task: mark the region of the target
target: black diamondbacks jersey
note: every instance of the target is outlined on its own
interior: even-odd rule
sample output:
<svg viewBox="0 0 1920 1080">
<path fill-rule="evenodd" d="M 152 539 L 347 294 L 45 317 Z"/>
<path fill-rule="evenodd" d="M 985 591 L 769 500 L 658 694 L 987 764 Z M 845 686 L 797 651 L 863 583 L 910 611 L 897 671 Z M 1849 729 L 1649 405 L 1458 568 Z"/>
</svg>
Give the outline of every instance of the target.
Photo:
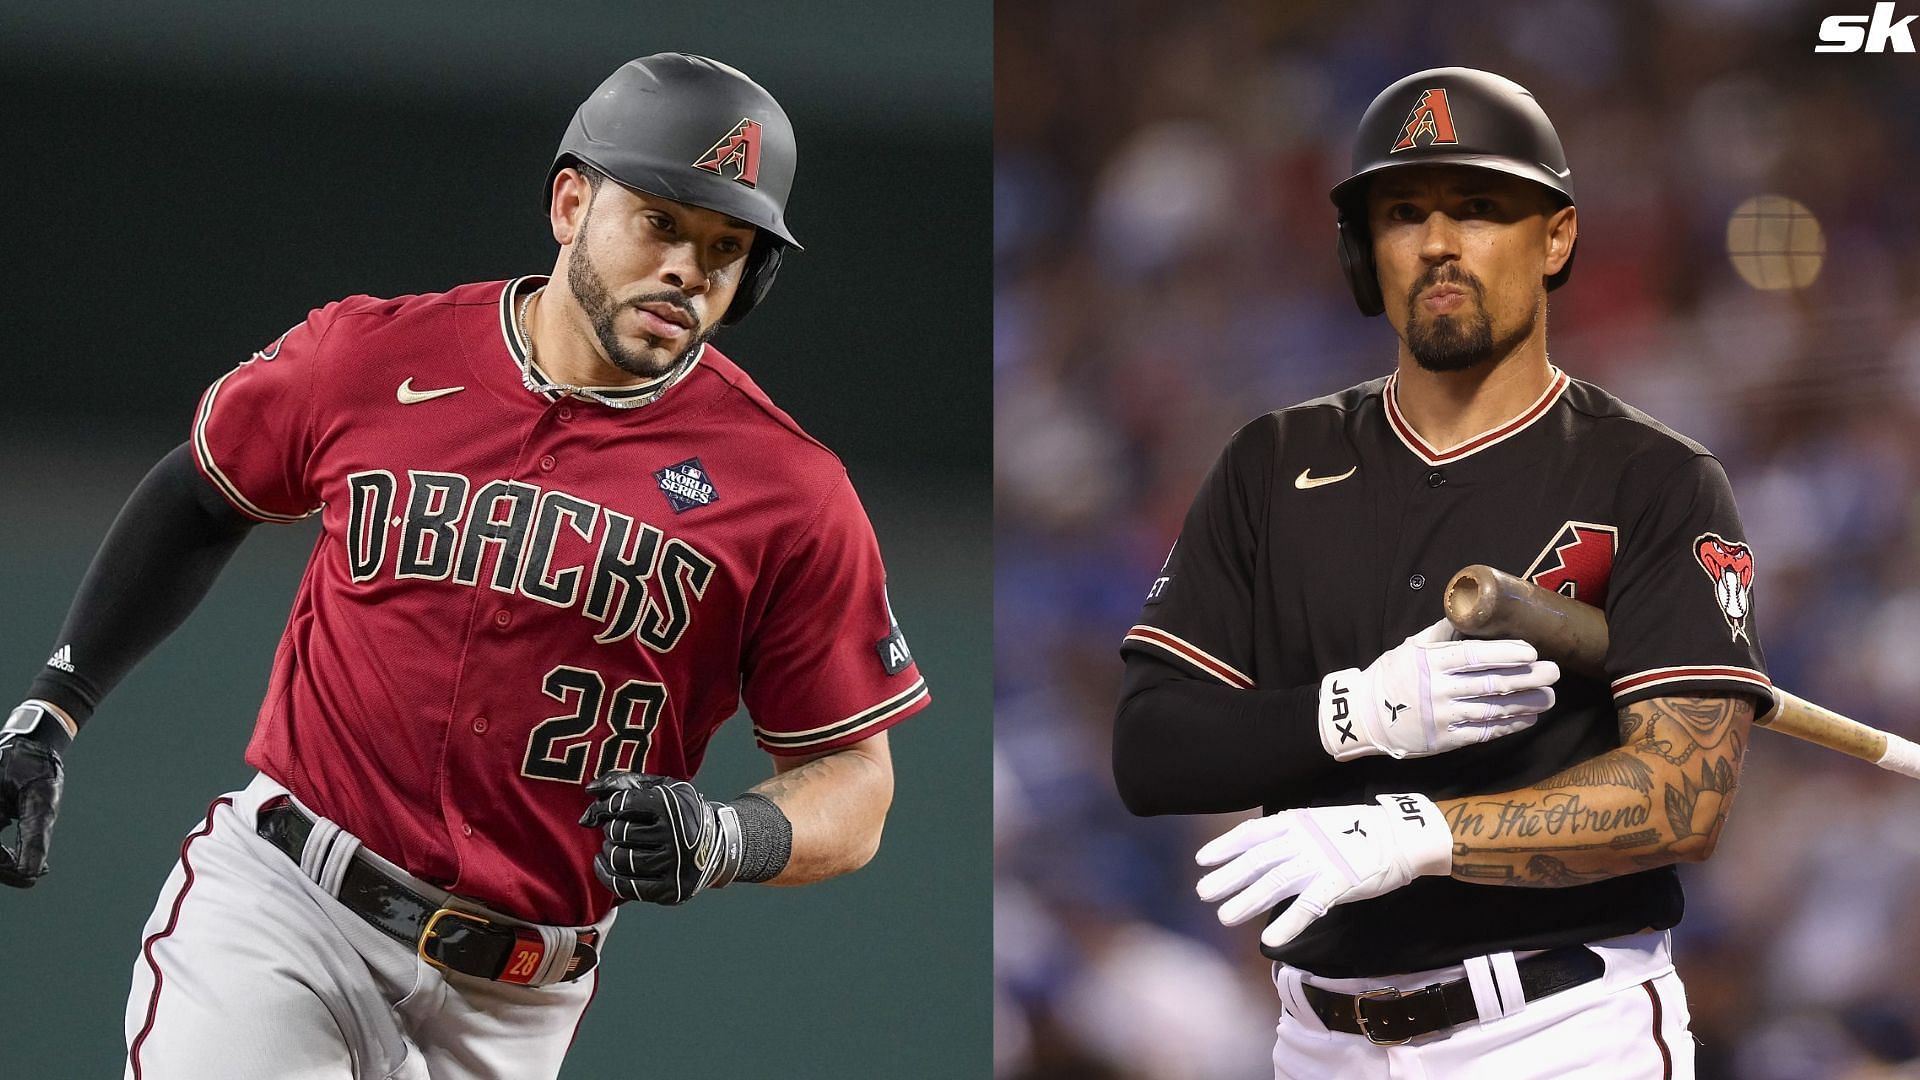
<svg viewBox="0 0 1920 1080">
<path fill-rule="evenodd" d="M 1606 683 L 1563 673 L 1555 707 L 1527 732 L 1424 759 L 1367 758 L 1328 764 L 1319 781 L 1275 796 L 1265 810 L 1367 802 L 1380 793 L 1412 790 L 1437 799 L 1514 790 L 1620 745 L 1616 710 L 1634 701 L 1665 695 L 1732 693 L 1772 700 L 1752 614 L 1753 561 L 1722 466 L 1708 451 L 1598 388 L 1555 371 L 1547 392 L 1515 420 L 1443 453 L 1428 447 L 1399 414 L 1391 377 L 1260 417 L 1237 432 L 1203 484 L 1125 646 L 1233 687 L 1272 689 L 1313 685 L 1331 671 L 1361 666 L 1443 616 L 1444 585 L 1461 567 L 1483 562 L 1606 610 L 1611 628 Z M 1437 967 L 1493 951 L 1546 948 L 1675 925 L 1683 897 L 1675 870 L 1661 868 L 1571 888 L 1496 887 L 1428 876 L 1383 897 L 1336 907 L 1272 957 L 1327 977 L 1378 976 Z"/>
</svg>

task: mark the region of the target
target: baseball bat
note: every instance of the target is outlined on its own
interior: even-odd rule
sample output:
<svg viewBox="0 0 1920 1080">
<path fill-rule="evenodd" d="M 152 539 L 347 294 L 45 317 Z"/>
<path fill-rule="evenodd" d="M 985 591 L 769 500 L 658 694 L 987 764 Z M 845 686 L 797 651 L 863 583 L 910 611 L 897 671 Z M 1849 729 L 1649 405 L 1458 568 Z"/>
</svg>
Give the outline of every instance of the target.
<svg viewBox="0 0 1920 1080">
<path fill-rule="evenodd" d="M 1531 642 L 1544 658 L 1555 660 L 1571 670 L 1605 682 L 1604 660 L 1608 643 L 1608 627 L 1602 610 L 1550 591 L 1486 565 L 1475 564 L 1458 571 L 1445 589 L 1444 604 L 1448 619 L 1462 635 L 1475 638 L 1513 638 Z M 1756 718 L 1756 725 L 1838 751 L 1908 777 L 1920 779 L 1920 744 L 1856 721 L 1775 687 L 1775 707 L 1767 716 Z"/>
</svg>

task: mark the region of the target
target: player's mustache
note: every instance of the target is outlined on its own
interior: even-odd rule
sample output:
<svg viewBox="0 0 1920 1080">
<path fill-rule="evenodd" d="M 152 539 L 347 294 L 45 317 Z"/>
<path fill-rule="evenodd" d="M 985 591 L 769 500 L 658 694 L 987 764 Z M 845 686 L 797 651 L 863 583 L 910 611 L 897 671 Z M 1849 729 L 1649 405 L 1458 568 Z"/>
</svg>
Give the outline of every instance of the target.
<svg viewBox="0 0 1920 1080">
<path fill-rule="evenodd" d="M 1455 285 L 1468 289 L 1478 300 L 1484 300 L 1484 286 L 1476 276 L 1452 263 L 1444 263 L 1434 267 L 1421 276 L 1409 289 L 1407 299 L 1409 306 L 1415 304 L 1420 294 L 1430 288 L 1443 284 Z"/>
<path fill-rule="evenodd" d="M 624 302 L 624 306 L 638 309 L 643 305 L 650 303 L 662 303 L 674 306 L 685 314 L 693 328 L 697 329 L 701 324 L 701 320 L 690 299 L 683 292 L 668 290 L 635 296 Z"/>
</svg>

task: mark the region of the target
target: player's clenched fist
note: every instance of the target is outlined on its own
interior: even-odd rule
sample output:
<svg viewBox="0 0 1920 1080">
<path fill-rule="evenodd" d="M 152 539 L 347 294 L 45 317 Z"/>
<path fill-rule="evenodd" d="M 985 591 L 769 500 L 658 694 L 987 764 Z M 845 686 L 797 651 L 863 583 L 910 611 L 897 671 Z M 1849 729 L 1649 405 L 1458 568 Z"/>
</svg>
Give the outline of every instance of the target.
<svg viewBox="0 0 1920 1080">
<path fill-rule="evenodd" d="M 732 805 L 709 802 L 687 781 L 649 774 L 616 771 L 595 779 L 586 789 L 598 797 L 581 818 L 582 826 L 603 827 L 606 837 L 594 867 L 598 879 L 621 898 L 671 905 L 686 902 L 702 889 L 724 887 L 734 879 L 741 865 L 743 846 L 739 816 Z"/>
<path fill-rule="evenodd" d="M 598 879 L 620 898 L 672 905 L 685 902 L 702 889 L 722 887 L 734 881 L 759 882 L 774 879 L 786 866 L 791 853 L 792 825 L 772 799 L 751 790 L 726 803 L 707 801 L 690 783 L 666 776 L 615 771 L 591 781 L 586 790 L 597 797 L 580 819 L 580 825 L 602 828 L 606 838 L 593 866 Z"/>
<path fill-rule="evenodd" d="M 1365 669 L 1351 668 L 1329 673 L 1321 682 L 1319 723 L 1322 746 L 1339 762 L 1382 753 L 1397 759 L 1429 756 L 1526 730 L 1555 703 L 1552 685 L 1560 675 L 1558 664 L 1540 659 L 1533 645 L 1519 640 L 1454 640 L 1454 630 L 1444 618 L 1383 654 Z"/>
<path fill-rule="evenodd" d="M 47 870 L 47 848 L 62 792 L 65 772 L 58 747 L 67 741 L 54 735 L 54 741 L 43 741 L 35 735 L 42 724 L 51 724 L 44 707 L 30 702 L 15 709 L 0 732 L 0 831 L 17 822 L 19 826 L 19 850 L 0 844 L 0 884 L 21 888 L 32 887 Z"/>
<path fill-rule="evenodd" d="M 1290 897 L 1298 898 L 1262 931 L 1261 942 L 1270 947 L 1282 947 L 1335 905 L 1384 895 L 1423 875 L 1445 875 L 1451 872 L 1453 837 L 1433 801 L 1420 794 L 1381 795 L 1371 804 L 1293 810 L 1243 823 L 1202 847 L 1195 857 L 1199 865 L 1220 867 L 1201 878 L 1196 889 L 1202 901 L 1224 900 L 1217 913 L 1223 925 L 1239 925 Z"/>
</svg>

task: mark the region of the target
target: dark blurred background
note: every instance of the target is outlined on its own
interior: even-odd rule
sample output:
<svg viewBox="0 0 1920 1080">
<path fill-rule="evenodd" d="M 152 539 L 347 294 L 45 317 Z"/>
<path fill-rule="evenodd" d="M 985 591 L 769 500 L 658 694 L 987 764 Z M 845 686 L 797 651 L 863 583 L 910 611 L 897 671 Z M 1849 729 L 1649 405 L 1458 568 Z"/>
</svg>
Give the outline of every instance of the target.
<svg viewBox="0 0 1920 1080">
<path fill-rule="evenodd" d="M 1390 372 L 1395 342 L 1384 321 L 1359 318 L 1338 269 L 1328 188 L 1347 174 L 1353 126 L 1381 88 L 1415 70 L 1452 63 L 1491 68 L 1533 89 L 1565 141 L 1583 226 L 1576 273 L 1551 302 L 1552 359 L 1709 445 L 1727 464 L 1757 557 L 1760 636 L 1780 686 L 1911 738 L 1920 736 L 1920 210 L 1920 56 L 1814 54 L 1821 18 L 1875 7 L 1766 0 L 1489 2 L 1036 0 L 998 5 L 995 30 L 996 698 L 996 1057 L 999 1076 L 1210 1078 L 1266 1076 L 1277 1003 L 1252 930 L 1224 932 L 1193 894 L 1192 851 L 1227 819 L 1128 819 L 1106 765 L 1120 642 L 1205 470 L 1233 430 L 1256 415 Z M 1674 939 L 1691 998 L 1701 1077 L 1797 1080 L 1915 1075 L 1920 1006 L 1920 786 L 1842 756 L 1762 733 L 1754 738 L 1737 810 L 1714 860 L 1686 871 L 1689 910 Z M 1728 234 L 1739 207 L 1762 194 L 1795 199 L 1820 225 L 1787 235 Z"/>
<path fill-rule="evenodd" d="M 716 342 L 849 466 L 887 554 L 894 607 L 934 691 L 935 705 L 894 731 L 899 791 L 881 856 L 861 874 L 802 890 L 731 889 L 683 909 L 626 911 L 565 1076 L 981 1076 L 988 1056 L 989 301 L 990 14 L 985 4 L 736 3 L 727 5 L 454 2 L 112 5 L 85 1 L 0 7 L 0 206 L 6 207 L 0 418 L 0 682 L 22 689 L 43 660 L 96 543 L 144 469 L 185 438 L 199 391 L 316 306 L 343 295 L 426 292 L 551 268 L 542 186 L 553 150 L 576 104 L 627 58 L 665 49 L 706 53 L 747 71 L 780 98 L 800 134 L 800 168 L 788 218 L 808 250 L 789 259 L 767 304 Z M 140 929 L 185 835 L 214 796 L 247 782 L 242 750 L 315 526 L 260 527 L 198 614 L 110 698 L 74 751 L 48 880 L 0 904 L 0 1077 L 118 1076 L 123 1008 Z M 718 736 L 701 785 L 728 794 L 770 772 L 741 718 Z"/>
</svg>

